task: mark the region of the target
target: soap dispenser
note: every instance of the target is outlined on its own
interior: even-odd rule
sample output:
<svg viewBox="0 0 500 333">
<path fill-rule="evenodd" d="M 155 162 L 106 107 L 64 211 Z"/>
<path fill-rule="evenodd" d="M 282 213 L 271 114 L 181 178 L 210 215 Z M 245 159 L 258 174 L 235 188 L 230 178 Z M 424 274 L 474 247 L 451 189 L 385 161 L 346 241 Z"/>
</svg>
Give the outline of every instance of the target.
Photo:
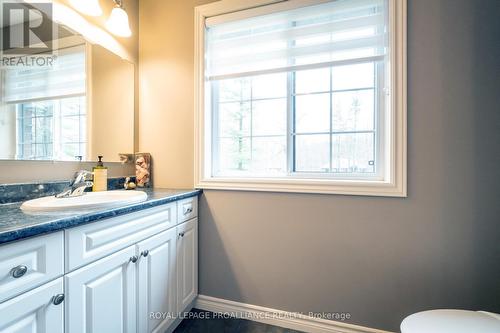
<svg viewBox="0 0 500 333">
<path fill-rule="evenodd" d="M 93 173 L 94 177 L 93 182 L 93 190 L 94 192 L 103 191 L 107 191 L 107 176 L 108 178 L 107 171 L 107 167 L 105 167 L 102 160 L 103 156 L 98 156 L 98 160 L 97 164 L 93 169 Z"/>
</svg>

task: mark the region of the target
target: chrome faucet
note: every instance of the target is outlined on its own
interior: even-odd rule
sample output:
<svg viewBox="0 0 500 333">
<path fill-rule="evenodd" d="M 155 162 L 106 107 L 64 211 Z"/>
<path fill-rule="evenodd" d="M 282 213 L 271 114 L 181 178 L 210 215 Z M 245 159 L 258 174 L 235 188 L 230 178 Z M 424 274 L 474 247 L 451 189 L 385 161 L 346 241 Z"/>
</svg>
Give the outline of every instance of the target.
<svg viewBox="0 0 500 333">
<path fill-rule="evenodd" d="M 56 198 L 64 198 L 82 196 L 86 188 L 93 186 L 93 182 L 87 180 L 87 176 L 88 177 L 92 176 L 92 172 L 84 170 L 79 170 L 81 171 L 76 172 L 68 187 L 62 192 L 56 195 Z"/>
</svg>

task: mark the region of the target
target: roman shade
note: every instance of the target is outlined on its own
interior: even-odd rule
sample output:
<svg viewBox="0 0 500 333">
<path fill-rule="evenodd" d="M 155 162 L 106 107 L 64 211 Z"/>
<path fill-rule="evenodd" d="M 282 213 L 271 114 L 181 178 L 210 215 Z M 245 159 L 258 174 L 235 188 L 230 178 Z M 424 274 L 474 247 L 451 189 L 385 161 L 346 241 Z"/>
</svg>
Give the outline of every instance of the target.
<svg viewBox="0 0 500 333">
<path fill-rule="evenodd" d="M 58 51 L 57 56 L 52 66 L 36 67 L 28 67 L 20 66 L 12 68 L 5 68 L 3 71 L 3 103 L 18 103 L 39 100 L 47 100 L 65 97 L 84 95 L 86 90 L 86 68 L 85 45 L 81 46 L 73 47 Z"/>
<path fill-rule="evenodd" d="M 224 15 L 206 18 L 206 79 L 213 80 L 234 77 L 249 76 L 277 72 L 296 71 L 296 70 L 330 66 L 343 61 L 351 62 L 357 59 L 361 61 L 382 59 L 387 53 L 387 31 L 386 22 L 387 4 L 385 0 L 336 0 L 310 5 L 311 1 L 291 1 Z M 282 12 L 283 6 L 296 7 Z M 267 14 L 261 15 L 264 7 Z"/>
</svg>

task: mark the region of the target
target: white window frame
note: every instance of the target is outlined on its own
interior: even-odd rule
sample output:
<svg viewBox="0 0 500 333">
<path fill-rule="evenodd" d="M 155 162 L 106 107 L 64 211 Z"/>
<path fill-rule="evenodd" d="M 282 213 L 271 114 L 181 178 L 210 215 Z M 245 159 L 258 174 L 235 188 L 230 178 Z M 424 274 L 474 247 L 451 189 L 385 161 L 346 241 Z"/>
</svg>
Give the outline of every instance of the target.
<svg viewBox="0 0 500 333">
<path fill-rule="evenodd" d="M 391 94 L 387 101 L 390 105 L 385 122 L 387 141 L 385 148 L 385 174 L 383 180 L 353 180 L 329 178 L 300 178 L 296 177 L 256 178 L 240 178 L 212 177 L 211 172 L 211 127 L 211 108 L 205 107 L 211 104 L 205 90 L 205 22 L 207 18 L 252 8 L 261 7 L 265 12 L 265 5 L 280 2 L 279 6 L 286 10 L 293 7 L 312 5 L 333 0 L 290 0 L 286 1 L 266 0 L 254 0 L 250 5 L 248 0 L 223 0 L 195 8 L 195 162 L 195 187 L 205 189 L 308 193 L 402 197 L 407 197 L 407 93 L 406 16 L 407 0 L 389 0 L 390 58 L 390 80 Z"/>
</svg>

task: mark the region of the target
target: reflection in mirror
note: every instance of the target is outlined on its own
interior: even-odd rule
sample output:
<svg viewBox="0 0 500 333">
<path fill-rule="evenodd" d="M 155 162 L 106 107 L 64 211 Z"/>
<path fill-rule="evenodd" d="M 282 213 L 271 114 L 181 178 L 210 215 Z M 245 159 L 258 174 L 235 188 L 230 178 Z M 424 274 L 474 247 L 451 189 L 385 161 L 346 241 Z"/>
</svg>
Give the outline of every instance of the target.
<svg viewBox="0 0 500 333">
<path fill-rule="evenodd" d="M 91 43 L 65 26 L 55 25 L 58 38 L 51 44 L 56 47 L 51 54 L 57 55 L 51 65 L 41 66 L 1 66 L 0 139 L 0 159 L 31 160 L 87 161 L 96 159 L 97 155 L 103 155 L 108 162 L 119 162 L 119 153 L 134 153 L 134 66 L 103 47 Z"/>
<path fill-rule="evenodd" d="M 85 44 L 59 50 L 57 59 L 52 67 L 35 67 L 31 68 L 19 67 L 3 68 L 3 74 L 2 119 L 0 132 L 2 144 L 1 157 L 5 159 L 49 160 L 74 160 L 76 155 L 86 158 L 87 134 Z"/>
</svg>

